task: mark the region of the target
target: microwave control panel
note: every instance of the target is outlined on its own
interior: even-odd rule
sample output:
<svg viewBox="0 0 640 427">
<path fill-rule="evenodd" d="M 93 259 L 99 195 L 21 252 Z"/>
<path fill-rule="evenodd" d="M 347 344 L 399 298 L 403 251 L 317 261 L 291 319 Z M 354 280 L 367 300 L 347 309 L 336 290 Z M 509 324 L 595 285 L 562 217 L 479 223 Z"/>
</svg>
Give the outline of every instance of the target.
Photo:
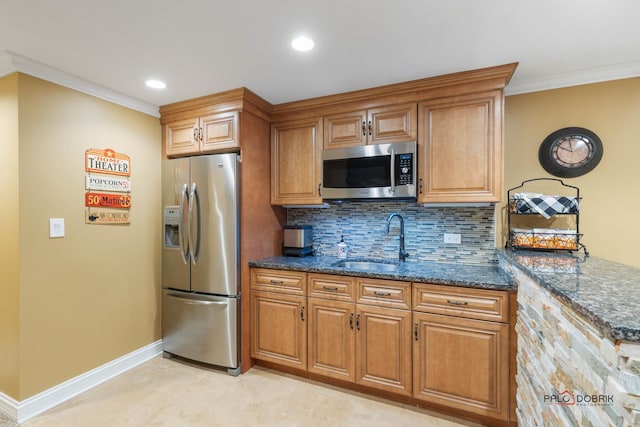
<svg viewBox="0 0 640 427">
<path fill-rule="evenodd" d="M 413 179 L 413 154 L 401 154 L 396 157 L 396 185 L 409 185 L 414 184 Z"/>
</svg>

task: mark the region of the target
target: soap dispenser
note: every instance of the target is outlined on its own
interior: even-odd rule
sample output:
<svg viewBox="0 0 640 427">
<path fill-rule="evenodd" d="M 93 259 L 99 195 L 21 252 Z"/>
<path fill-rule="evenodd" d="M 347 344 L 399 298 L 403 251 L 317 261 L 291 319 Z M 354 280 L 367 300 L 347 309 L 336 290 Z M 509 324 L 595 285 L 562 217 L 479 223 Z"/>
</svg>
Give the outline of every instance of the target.
<svg viewBox="0 0 640 427">
<path fill-rule="evenodd" d="M 348 246 L 344 241 L 344 239 L 342 235 L 340 241 L 337 245 L 337 254 L 338 258 L 343 259 L 347 258 L 348 250 Z"/>
</svg>

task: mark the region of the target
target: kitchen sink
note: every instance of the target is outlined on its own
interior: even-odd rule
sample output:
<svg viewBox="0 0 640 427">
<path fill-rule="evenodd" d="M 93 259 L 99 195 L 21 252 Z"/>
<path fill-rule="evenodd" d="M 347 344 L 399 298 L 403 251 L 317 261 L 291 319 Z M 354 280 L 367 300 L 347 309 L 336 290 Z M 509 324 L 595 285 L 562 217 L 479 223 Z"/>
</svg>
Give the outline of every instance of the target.
<svg viewBox="0 0 640 427">
<path fill-rule="evenodd" d="M 390 272 L 395 271 L 399 268 L 399 264 L 400 263 L 386 260 L 343 260 L 335 262 L 331 266 L 359 270 L 373 271 L 384 272 Z"/>
</svg>

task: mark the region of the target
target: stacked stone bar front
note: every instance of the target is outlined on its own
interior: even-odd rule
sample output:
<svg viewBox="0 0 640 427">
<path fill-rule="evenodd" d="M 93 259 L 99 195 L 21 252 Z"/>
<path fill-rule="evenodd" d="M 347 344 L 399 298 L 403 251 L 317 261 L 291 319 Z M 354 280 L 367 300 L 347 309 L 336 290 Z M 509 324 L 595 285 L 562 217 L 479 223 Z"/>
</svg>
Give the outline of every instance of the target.
<svg viewBox="0 0 640 427">
<path fill-rule="evenodd" d="M 514 266 L 504 263 L 503 267 L 512 273 L 518 286 L 518 317 L 516 327 L 518 338 L 517 365 L 517 413 L 519 426 L 627 426 L 640 427 L 640 343 L 622 341 L 614 342 L 531 278 Z"/>
</svg>

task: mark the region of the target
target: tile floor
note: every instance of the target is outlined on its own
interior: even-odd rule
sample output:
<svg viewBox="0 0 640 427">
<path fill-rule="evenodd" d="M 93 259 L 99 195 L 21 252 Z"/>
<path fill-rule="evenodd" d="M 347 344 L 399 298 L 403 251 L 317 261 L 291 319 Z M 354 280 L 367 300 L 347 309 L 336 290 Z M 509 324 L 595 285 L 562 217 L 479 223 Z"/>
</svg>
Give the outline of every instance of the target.
<svg viewBox="0 0 640 427">
<path fill-rule="evenodd" d="M 76 427 L 165 426 L 169 427 L 222 426 L 343 426 L 356 427 L 393 426 L 450 427 L 479 425 L 403 405 L 324 385 L 257 367 L 244 374 L 234 378 L 223 372 L 204 368 L 174 359 L 170 360 L 157 357 L 66 402 L 21 424 L 20 427 Z M 12 427 L 17 425 L 0 415 L 0 427 Z"/>
</svg>

